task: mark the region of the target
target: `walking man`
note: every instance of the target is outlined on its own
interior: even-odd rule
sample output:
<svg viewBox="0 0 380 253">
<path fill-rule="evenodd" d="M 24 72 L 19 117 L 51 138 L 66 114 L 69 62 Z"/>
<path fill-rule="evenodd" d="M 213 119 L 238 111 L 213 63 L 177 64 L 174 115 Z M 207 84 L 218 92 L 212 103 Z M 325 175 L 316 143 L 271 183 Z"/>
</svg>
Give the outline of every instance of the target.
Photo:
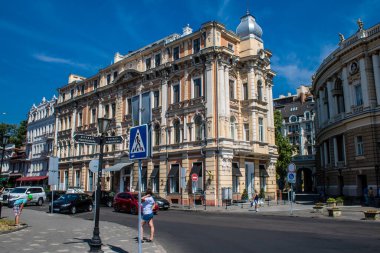
<svg viewBox="0 0 380 253">
<path fill-rule="evenodd" d="M 147 242 L 152 242 L 154 238 L 154 233 L 153 214 L 153 210 L 155 203 L 155 202 L 152 196 L 152 191 L 149 187 L 146 192 L 146 195 L 141 198 L 143 202 L 142 203 L 143 213 L 141 225 L 141 238 L 143 238 L 143 226 L 147 223 L 149 224 L 150 230 L 150 238 L 145 240 Z"/>
<path fill-rule="evenodd" d="M 20 216 L 24 206 L 27 202 L 33 199 L 32 195 L 30 194 L 26 197 L 28 198 L 23 198 L 17 199 L 14 203 L 13 210 L 15 217 L 15 226 L 20 226 L 19 221 Z"/>
</svg>

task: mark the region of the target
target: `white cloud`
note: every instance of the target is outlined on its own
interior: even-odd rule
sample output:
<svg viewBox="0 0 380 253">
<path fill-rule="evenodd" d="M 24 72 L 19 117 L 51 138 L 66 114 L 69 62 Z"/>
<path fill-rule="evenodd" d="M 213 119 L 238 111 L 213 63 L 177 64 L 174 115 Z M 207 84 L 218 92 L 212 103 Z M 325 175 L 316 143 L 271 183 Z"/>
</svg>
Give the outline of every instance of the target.
<svg viewBox="0 0 380 253">
<path fill-rule="evenodd" d="M 87 69 L 88 67 L 88 65 L 80 63 L 74 62 L 72 60 L 63 58 L 54 57 L 45 55 L 46 54 L 36 54 L 32 56 L 39 61 L 50 63 L 59 63 L 68 65 L 81 68 Z"/>
<path fill-rule="evenodd" d="M 221 18 L 225 18 L 225 11 L 230 1 L 231 0 L 224 0 L 222 4 L 219 8 L 217 14 L 218 17 Z"/>
<path fill-rule="evenodd" d="M 314 72 L 308 69 L 304 68 L 303 68 L 296 64 L 280 65 L 273 64 L 272 67 L 279 77 L 281 77 L 285 78 L 288 84 L 294 87 L 297 87 L 301 84 L 310 84 L 311 82 L 311 77 L 313 73 Z"/>
</svg>

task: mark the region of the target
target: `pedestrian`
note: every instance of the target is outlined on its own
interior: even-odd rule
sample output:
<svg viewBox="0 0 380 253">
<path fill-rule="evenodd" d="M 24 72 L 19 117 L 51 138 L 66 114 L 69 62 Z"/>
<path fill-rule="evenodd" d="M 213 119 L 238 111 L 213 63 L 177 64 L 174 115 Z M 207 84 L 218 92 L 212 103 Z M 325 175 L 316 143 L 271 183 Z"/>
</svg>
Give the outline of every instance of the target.
<svg viewBox="0 0 380 253">
<path fill-rule="evenodd" d="M 365 187 L 363 191 L 364 198 L 365 204 L 367 207 L 369 204 L 369 199 L 368 192 L 369 194 L 368 189 L 368 187 Z"/>
<path fill-rule="evenodd" d="M 153 214 L 153 210 L 155 203 L 155 202 L 152 196 L 152 191 L 149 187 L 146 192 L 146 195 L 141 198 L 142 200 L 142 209 L 143 213 L 141 225 L 141 238 L 143 238 L 143 225 L 148 224 L 150 228 L 150 235 L 149 239 L 144 240 L 147 242 L 152 242 L 154 238 L 154 234 L 155 230 L 154 231 Z"/>
<path fill-rule="evenodd" d="M 259 196 L 255 191 L 254 199 L 255 211 L 258 212 L 259 211 L 258 206 Z"/>
<path fill-rule="evenodd" d="M 375 204 L 374 203 L 374 192 L 372 187 L 370 187 L 368 193 L 369 201 L 369 205 Z"/>
<path fill-rule="evenodd" d="M 19 223 L 19 219 L 24 206 L 27 202 L 33 199 L 33 197 L 30 193 L 27 197 L 28 198 L 21 198 L 17 199 L 14 203 L 13 210 L 15 217 L 15 226 L 20 226 Z"/>
</svg>

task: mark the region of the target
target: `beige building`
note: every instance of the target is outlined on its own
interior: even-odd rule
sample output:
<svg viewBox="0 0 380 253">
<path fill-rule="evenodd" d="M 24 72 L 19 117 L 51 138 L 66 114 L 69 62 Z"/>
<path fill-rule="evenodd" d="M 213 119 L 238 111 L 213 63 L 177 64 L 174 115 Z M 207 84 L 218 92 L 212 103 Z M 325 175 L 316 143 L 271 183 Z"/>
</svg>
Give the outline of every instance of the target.
<svg viewBox="0 0 380 253">
<path fill-rule="evenodd" d="M 331 195 L 362 196 L 365 189 L 372 187 L 375 193 L 379 183 L 380 113 L 380 65 L 379 61 L 380 39 L 380 24 L 365 30 L 362 22 L 358 20 L 358 31 L 346 40 L 341 33 L 339 47 L 326 58 L 320 66 L 313 79 L 313 92 L 316 97 L 318 114 L 317 134 L 316 139 L 318 147 L 317 152 L 317 170 L 318 188 Z"/>
<path fill-rule="evenodd" d="M 137 162 L 128 161 L 129 129 L 140 122 L 149 124 L 151 131 L 151 154 L 149 159 L 143 160 L 142 179 L 142 189 L 149 187 L 172 202 L 187 204 L 193 200 L 190 174 L 196 173 L 199 177 L 195 198 L 199 202 L 201 193 L 205 192 L 207 205 L 222 205 L 222 189 L 229 188 L 234 199 L 240 199 L 245 188 L 250 194 L 263 188 L 269 197 L 275 198 L 276 182 L 275 164 L 277 157 L 274 134 L 272 90 L 272 80 L 275 74 L 270 68 L 271 52 L 264 48 L 261 29 L 251 14 L 242 17 L 236 33 L 228 30 L 223 24 L 216 22 L 206 22 L 195 32 L 189 26 L 185 27 L 182 34 L 173 34 L 126 55 L 115 54 L 114 63 L 88 78 L 70 75 L 68 84 L 59 89 L 56 124 L 58 129 L 56 139 L 57 154 L 60 158 L 60 190 L 74 185 L 89 191 L 94 191 L 95 177 L 89 170 L 89 162 L 98 156 L 98 147 L 75 143 L 72 137 L 78 133 L 97 136 L 97 117 L 105 117 L 114 119 L 108 134 L 124 136 L 123 144 L 105 146 L 105 173 L 102 181 L 104 188 L 116 191 L 136 190 L 138 178 Z"/>
</svg>

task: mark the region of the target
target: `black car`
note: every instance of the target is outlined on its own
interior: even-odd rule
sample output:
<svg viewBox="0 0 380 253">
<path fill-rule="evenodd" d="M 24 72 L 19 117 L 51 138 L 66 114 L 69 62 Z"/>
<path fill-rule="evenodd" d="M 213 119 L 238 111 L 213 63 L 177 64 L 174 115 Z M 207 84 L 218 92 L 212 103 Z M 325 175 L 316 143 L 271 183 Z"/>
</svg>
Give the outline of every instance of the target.
<svg viewBox="0 0 380 253">
<path fill-rule="evenodd" d="M 60 197 L 65 194 L 65 191 L 53 191 L 53 201 L 57 200 Z M 50 192 L 46 192 L 46 200 L 47 202 L 51 202 L 52 193 Z"/>
<path fill-rule="evenodd" d="M 93 208 L 93 204 L 92 200 L 90 196 L 84 193 L 71 193 L 69 194 L 65 194 L 61 196 L 55 201 L 53 201 L 53 212 L 61 212 L 59 213 L 68 212 L 74 214 L 78 212 L 79 211 L 87 211 L 91 212 Z M 49 210 L 51 213 L 51 204 L 49 204 Z"/>
<path fill-rule="evenodd" d="M 156 203 L 158 204 L 160 210 L 161 209 L 166 210 L 170 208 L 170 204 L 169 201 L 163 198 L 158 195 L 154 195 L 152 196 Z"/>
<path fill-rule="evenodd" d="M 112 207 L 113 205 L 113 201 L 115 194 L 114 192 L 108 191 L 101 191 L 101 198 L 100 203 L 108 207 Z M 92 197 L 93 202 L 95 202 L 95 192 L 93 192 Z"/>
</svg>

